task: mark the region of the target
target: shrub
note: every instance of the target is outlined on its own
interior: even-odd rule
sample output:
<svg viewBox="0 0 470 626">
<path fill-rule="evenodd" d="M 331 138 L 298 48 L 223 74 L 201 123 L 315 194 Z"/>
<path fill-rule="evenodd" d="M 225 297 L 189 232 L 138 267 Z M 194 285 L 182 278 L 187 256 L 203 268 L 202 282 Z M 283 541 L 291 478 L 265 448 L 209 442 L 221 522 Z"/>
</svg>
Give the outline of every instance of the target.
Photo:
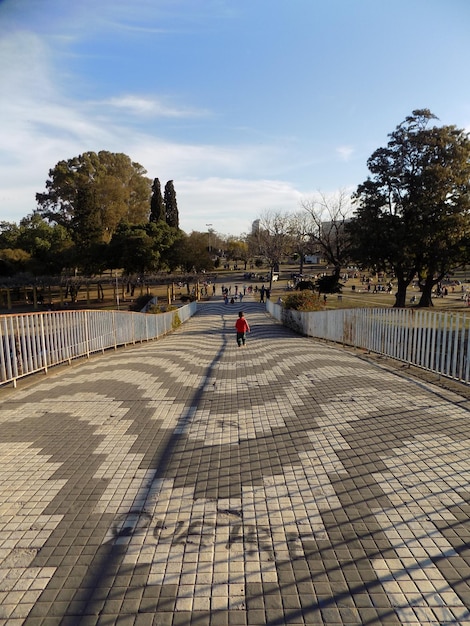
<svg viewBox="0 0 470 626">
<path fill-rule="evenodd" d="M 159 307 L 157 305 L 153 304 L 148 307 L 146 311 L 147 314 L 156 314 L 160 313 Z"/>
<path fill-rule="evenodd" d="M 170 312 L 178 309 L 177 308 L 177 307 L 171 304 L 167 303 L 160 305 L 159 310 L 159 312 L 163 313 Z"/>
<path fill-rule="evenodd" d="M 313 311 L 322 309 L 318 295 L 309 290 L 303 290 L 297 293 L 291 293 L 286 296 L 283 302 L 283 308 L 301 311 Z"/>
<path fill-rule="evenodd" d="M 296 290 L 300 290 L 301 291 L 305 290 L 309 290 L 313 291 L 315 289 L 315 285 L 312 281 L 302 280 L 298 282 L 296 286 Z"/>
<path fill-rule="evenodd" d="M 192 302 L 196 300 L 195 296 L 191 294 L 192 295 L 182 294 L 180 298 L 181 302 L 185 303 L 190 302 Z"/>
<path fill-rule="evenodd" d="M 140 312 L 148 303 L 154 296 L 151 294 L 143 294 L 145 295 L 138 296 L 135 301 L 134 301 L 130 307 L 130 310 Z"/>
<path fill-rule="evenodd" d="M 175 312 L 172 319 L 172 329 L 174 330 L 178 328 L 181 324 L 182 323 L 180 318 L 178 312 Z"/>
<path fill-rule="evenodd" d="M 320 292 L 323 293 L 341 293 L 342 286 L 334 275 L 327 275 L 323 276 L 317 280 L 317 284 Z"/>
</svg>

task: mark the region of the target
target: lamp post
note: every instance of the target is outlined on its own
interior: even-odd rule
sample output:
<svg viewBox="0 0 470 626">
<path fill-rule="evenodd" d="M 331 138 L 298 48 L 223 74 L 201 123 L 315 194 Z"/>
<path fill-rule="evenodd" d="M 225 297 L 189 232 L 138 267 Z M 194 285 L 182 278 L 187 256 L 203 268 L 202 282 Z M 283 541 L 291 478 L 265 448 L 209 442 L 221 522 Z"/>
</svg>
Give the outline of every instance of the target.
<svg viewBox="0 0 470 626">
<path fill-rule="evenodd" d="M 211 230 L 212 224 L 206 224 L 206 227 L 208 227 L 208 244 L 209 254 L 211 251 Z"/>
</svg>

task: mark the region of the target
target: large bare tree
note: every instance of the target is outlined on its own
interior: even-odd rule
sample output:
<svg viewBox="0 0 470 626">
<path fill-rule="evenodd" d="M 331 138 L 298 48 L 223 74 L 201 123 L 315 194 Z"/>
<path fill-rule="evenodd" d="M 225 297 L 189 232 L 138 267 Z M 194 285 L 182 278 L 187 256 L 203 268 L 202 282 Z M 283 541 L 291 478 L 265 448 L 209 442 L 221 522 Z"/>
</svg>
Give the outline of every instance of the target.
<svg viewBox="0 0 470 626">
<path fill-rule="evenodd" d="M 290 215 L 289 224 L 289 234 L 291 242 L 290 246 L 293 253 L 298 255 L 299 267 L 299 274 L 303 274 L 303 268 L 306 254 L 315 252 L 315 248 L 312 242 L 312 221 L 309 214 L 305 211 L 298 211 Z"/>
<path fill-rule="evenodd" d="M 290 240 L 289 233 L 290 217 L 288 213 L 279 211 L 267 210 L 261 216 L 259 222 L 259 226 L 253 236 L 257 242 L 259 254 L 265 258 L 270 268 L 270 289 L 272 286 L 272 278 L 274 270 L 281 264 L 283 258 L 289 251 Z"/>
<path fill-rule="evenodd" d="M 350 261 L 350 241 L 347 232 L 346 225 L 352 214 L 351 196 L 343 189 L 334 194 L 328 195 L 320 192 L 317 198 L 302 200 L 301 205 L 308 215 L 311 223 L 311 243 L 331 267 L 334 279 L 338 282 L 341 274 L 341 268 L 345 267 Z"/>
</svg>

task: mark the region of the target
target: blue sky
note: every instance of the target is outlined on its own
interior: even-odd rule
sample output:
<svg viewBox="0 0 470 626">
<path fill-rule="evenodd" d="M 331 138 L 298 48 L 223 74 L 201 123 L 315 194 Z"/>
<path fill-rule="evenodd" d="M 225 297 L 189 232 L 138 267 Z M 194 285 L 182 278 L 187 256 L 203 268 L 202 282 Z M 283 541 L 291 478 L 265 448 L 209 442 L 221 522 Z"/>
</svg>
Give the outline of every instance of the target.
<svg viewBox="0 0 470 626">
<path fill-rule="evenodd" d="M 17 221 L 35 210 L 35 193 L 44 190 L 49 171 L 59 161 L 89 151 L 123 152 L 146 168 L 149 177 L 175 181 L 181 229 L 206 231 L 208 223 L 218 233 L 238 235 L 250 231 L 252 221 L 268 210 L 299 211 L 302 200 L 354 189 L 367 178 L 367 159 L 377 147 L 387 145 L 387 135 L 416 108 L 429 108 L 439 119 L 439 124 L 452 124 L 470 131 L 470 1 L 464 0 L 155 0 L 0 0 L 0 220 Z"/>
</svg>

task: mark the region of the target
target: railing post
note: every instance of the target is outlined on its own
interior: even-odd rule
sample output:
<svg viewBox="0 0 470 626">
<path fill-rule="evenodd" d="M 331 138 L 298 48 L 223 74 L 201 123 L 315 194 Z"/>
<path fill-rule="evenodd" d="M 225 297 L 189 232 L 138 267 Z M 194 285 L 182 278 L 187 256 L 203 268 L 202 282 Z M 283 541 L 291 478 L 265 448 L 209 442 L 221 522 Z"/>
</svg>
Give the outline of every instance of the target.
<svg viewBox="0 0 470 626">
<path fill-rule="evenodd" d="M 87 312 L 84 313 L 85 317 L 85 333 L 86 351 L 86 355 L 88 359 L 90 356 L 90 344 L 89 325 L 89 321 Z"/>
<path fill-rule="evenodd" d="M 45 338 L 44 321 L 44 317 L 42 314 L 40 317 L 41 339 L 41 349 L 44 368 L 45 375 L 46 374 L 47 374 L 48 369 L 47 358 L 46 343 Z"/>
</svg>

